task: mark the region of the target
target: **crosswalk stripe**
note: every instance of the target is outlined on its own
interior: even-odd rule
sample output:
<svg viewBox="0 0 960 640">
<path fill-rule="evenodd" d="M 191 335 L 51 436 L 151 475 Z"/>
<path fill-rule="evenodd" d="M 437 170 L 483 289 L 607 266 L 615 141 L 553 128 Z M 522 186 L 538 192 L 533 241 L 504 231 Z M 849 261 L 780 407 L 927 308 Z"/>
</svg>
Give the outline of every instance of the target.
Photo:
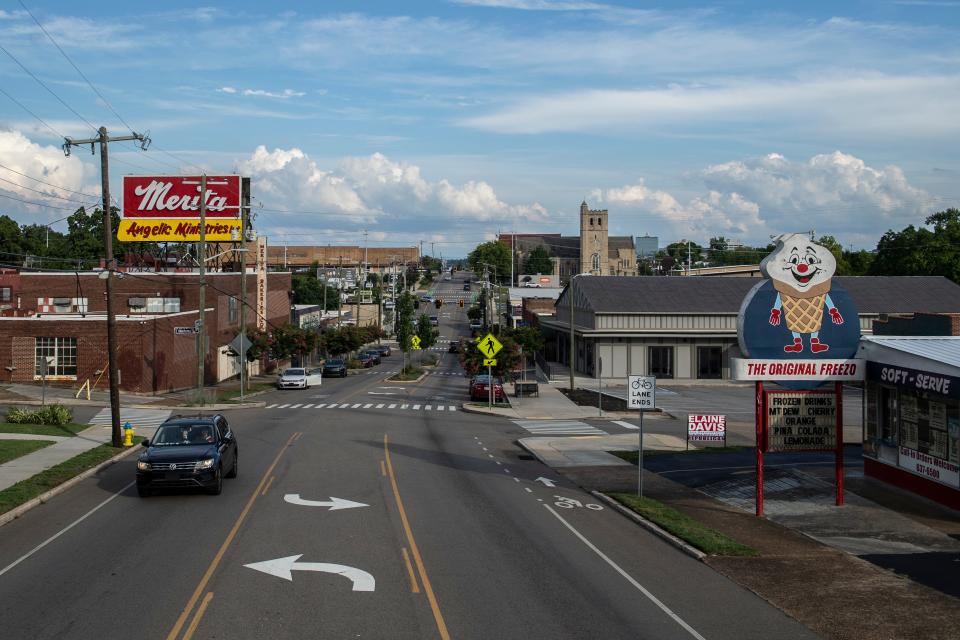
<svg viewBox="0 0 960 640">
<path fill-rule="evenodd" d="M 449 405 L 449 411 L 456 411 L 456 407 L 451 405 L 450 407 Z"/>
<path fill-rule="evenodd" d="M 382 404 L 377 404 L 375 408 L 378 409 L 380 409 L 384 407 L 384 404 L 380 403 Z"/>
<path fill-rule="evenodd" d="M 372 405 L 372 403 L 368 403 L 363 406 L 364 409 L 367 409 L 371 407 Z"/>
<path fill-rule="evenodd" d="M 617 420 L 618 421 L 612 421 L 613 423 L 625 428 L 633 430 L 639 430 L 639 427 L 625 421 L 621 421 Z"/>
<path fill-rule="evenodd" d="M 426 410 L 428 411 L 432 409 L 432 406 L 430 405 L 425 405 L 424 410 Z"/>
<path fill-rule="evenodd" d="M 350 408 L 357 408 L 361 407 L 361 403 L 357 403 L 351 406 L 353 407 Z M 345 404 L 344 406 L 346 406 Z"/>
<path fill-rule="evenodd" d="M 326 406 L 326 403 L 316 404 L 315 408 L 320 409 Z"/>
<path fill-rule="evenodd" d="M 416 404 L 411 408 L 414 410 L 419 410 L 419 409 L 421 405 L 420 404 Z"/>
<path fill-rule="evenodd" d="M 287 408 L 291 405 L 287 404 L 284 404 L 277 408 Z"/>
<path fill-rule="evenodd" d="M 438 405 L 437 408 L 438 411 L 442 411 L 446 408 L 442 405 Z"/>
<path fill-rule="evenodd" d="M 128 422 L 141 434 L 147 429 L 157 427 L 170 417 L 172 411 L 168 409 L 159 410 L 155 409 L 129 409 L 120 407 L 120 426 Z M 105 426 L 112 425 L 112 415 L 110 407 L 104 407 L 89 422 L 96 426 Z"/>
<path fill-rule="evenodd" d="M 275 403 L 268 405 L 264 408 L 269 409 L 276 408 L 278 405 Z"/>
<path fill-rule="evenodd" d="M 512 420 L 516 425 L 521 427 L 531 433 L 543 435 L 606 435 L 606 432 L 596 428 L 584 422 L 573 420 Z"/>
<path fill-rule="evenodd" d="M 394 409 L 397 405 L 398 404 L 394 403 L 388 406 L 388 409 Z"/>
<path fill-rule="evenodd" d="M 311 402 L 310 404 L 305 404 L 303 407 L 303 408 L 308 409 L 313 407 L 314 406 Z"/>
<path fill-rule="evenodd" d="M 295 404 L 290 407 L 290 408 L 294 409 L 302 407 L 302 404 Z"/>
</svg>

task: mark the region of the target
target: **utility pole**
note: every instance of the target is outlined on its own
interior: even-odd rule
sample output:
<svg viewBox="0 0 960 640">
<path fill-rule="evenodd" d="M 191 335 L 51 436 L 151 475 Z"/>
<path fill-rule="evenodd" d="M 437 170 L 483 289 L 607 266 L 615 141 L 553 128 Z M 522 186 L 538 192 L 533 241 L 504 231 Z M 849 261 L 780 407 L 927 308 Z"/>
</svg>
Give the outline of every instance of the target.
<svg viewBox="0 0 960 640">
<path fill-rule="evenodd" d="M 205 266 L 206 258 L 206 239 L 205 234 L 206 212 L 206 199 L 207 177 L 205 173 L 200 178 L 200 219 L 199 242 L 199 300 L 198 355 L 197 383 L 201 407 L 205 404 L 204 392 L 205 372 L 206 342 L 205 317 L 206 270 Z"/>
<path fill-rule="evenodd" d="M 247 361 L 245 348 L 246 344 L 246 262 L 247 248 L 239 248 L 241 269 L 240 278 L 240 312 L 239 316 L 240 322 L 241 349 L 240 360 L 240 394 L 241 402 L 244 401 L 246 379 Z M 248 227 L 248 214 L 249 202 L 241 192 L 241 227 L 240 246 L 246 245 L 246 234 Z M 249 196 L 249 190 L 247 190 L 247 196 Z"/>
<path fill-rule="evenodd" d="M 146 150 L 150 143 L 150 139 L 144 135 L 133 132 L 128 136 L 109 137 L 106 127 L 100 127 L 96 138 L 76 140 L 66 136 L 63 148 L 65 155 L 69 156 L 71 146 L 90 144 L 93 153 L 93 145 L 99 143 L 101 160 L 101 177 L 104 243 L 106 263 L 106 280 L 105 285 L 107 312 L 107 337 L 109 392 L 111 411 L 111 443 L 113 447 L 122 447 L 122 438 L 120 420 L 119 375 L 117 363 L 117 349 L 116 320 L 113 307 L 112 279 L 116 268 L 116 262 L 113 254 L 112 239 L 113 235 L 110 202 L 108 154 L 108 143 L 116 141 L 139 141 L 142 150 Z"/>
<path fill-rule="evenodd" d="M 687 276 L 691 275 L 691 247 L 689 239 L 687 242 L 688 248 L 687 272 Z"/>
<path fill-rule="evenodd" d="M 341 326 L 341 316 L 342 300 L 341 296 L 342 284 L 342 263 L 343 255 L 338 256 L 338 269 L 337 274 L 338 278 L 337 291 L 338 289 L 337 309 L 338 313 L 337 318 L 337 324 L 338 330 Z"/>
</svg>

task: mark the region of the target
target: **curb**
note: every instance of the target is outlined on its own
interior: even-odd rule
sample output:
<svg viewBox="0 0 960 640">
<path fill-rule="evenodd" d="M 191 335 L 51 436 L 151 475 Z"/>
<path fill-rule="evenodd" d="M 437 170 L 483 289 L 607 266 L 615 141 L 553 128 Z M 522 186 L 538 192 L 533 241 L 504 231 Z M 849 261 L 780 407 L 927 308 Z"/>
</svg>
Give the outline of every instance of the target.
<svg viewBox="0 0 960 640">
<path fill-rule="evenodd" d="M 460 409 L 463 413 L 468 413 L 495 416 L 506 417 L 511 417 L 510 415 L 496 410 L 481 409 L 474 407 L 469 407 L 467 403 L 461 403 Z M 507 409 L 513 411 L 513 407 L 512 406 Z"/>
<path fill-rule="evenodd" d="M 156 404 L 136 405 L 127 405 L 122 408 L 153 409 L 161 409 L 196 411 L 203 411 L 212 410 L 217 411 L 235 409 L 244 409 L 263 408 L 266 404 L 265 400 L 256 402 L 242 403 L 231 403 L 209 404 L 201 406 L 197 405 L 160 405 Z"/>
<path fill-rule="evenodd" d="M 103 462 L 71 478 L 51 489 L 4 514 L 0 515 L 0 527 L 20 517 L 33 508 L 45 503 L 54 497 L 68 490 L 83 480 L 95 474 L 101 470 L 119 461 L 142 447 L 134 445 Z"/>
<path fill-rule="evenodd" d="M 612 498 L 598 491 L 590 491 L 591 495 L 603 501 L 609 506 L 635 522 L 652 533 L 696 560 L 703 562 L 708 554 L 697 549 L 663 529 L 651 521 L 631 510 L 625 507 Z"/>
<path fill-rule="evenodd" d="M 409 383 L 411 384 L 418 383 L 423 380 L 430 373 L 425 371 L 422 375 L 415 379 L 411 380 L 395 380 L 392 375 L 383 379 L 383 382 L 391 383 L 404 384 Z"/>
</svg>

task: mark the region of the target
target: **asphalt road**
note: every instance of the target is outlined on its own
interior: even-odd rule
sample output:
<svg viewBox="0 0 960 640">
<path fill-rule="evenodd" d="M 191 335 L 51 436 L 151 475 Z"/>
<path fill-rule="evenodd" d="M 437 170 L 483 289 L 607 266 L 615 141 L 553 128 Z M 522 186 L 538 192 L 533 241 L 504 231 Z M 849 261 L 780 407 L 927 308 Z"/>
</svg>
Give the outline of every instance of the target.
<svg viewBox="0 0 960 640">
<path fill-rule="evenodd" d="M 5 638 L 574 638 L 805 638 L 814 636 L 779 611 L 604 507 L 536 461 L 521 459 L 513 441 L 526 433 L 507 420 L 459 412 L 363 409 L 362 405 L 394 398 L 424 405 L 459 404 L 466 396 L 465 378 L 435 374 L 416 384 L 389 384 L 373 374 L 325 381 L 321 388 L 271 393 L 263 399 L 272 404 L 335 404 L 339 407 L 247 410 L 227 414 L 240 445 L 240 477 L 226 482 L 222 495 L 172 494 L 139 499 L 132 487 L 133 460 L 120 463 L 0 529 L 0 627 Z M 440 322 L 445 336 L 466 334 L 464 314 L 452 305 L 443 308 L 453 316 Z M 368 506 L 338 510 L 288 501 L 293 494 L 306 501 L 352 500 Z M 248 565 L 297 556 L 270 574 Z M 440 372 L 458 371 L 452 355 L 442 355 Z M 396 354 L 379 367 L 393 370 Z"/>
</svg>

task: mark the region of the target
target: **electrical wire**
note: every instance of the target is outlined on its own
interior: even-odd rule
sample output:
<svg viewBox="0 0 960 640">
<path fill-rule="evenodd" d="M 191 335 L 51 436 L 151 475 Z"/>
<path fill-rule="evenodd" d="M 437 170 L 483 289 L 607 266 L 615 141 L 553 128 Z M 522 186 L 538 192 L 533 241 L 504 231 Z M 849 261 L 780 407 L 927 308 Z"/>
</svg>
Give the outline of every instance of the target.
<svg viewBox="0 0 960 640">
<path fill-rule="evenodd" d="M 1 164 L 0 167 L 1 168 L 21 176 L 48 186 L 81 196 L 90 196 L 91 194 L 76 191 L 44 181 L 38 178 L 33 177 Z"/>
<path fill-rule="evenodd" d="M 0 177 L 0 181 L 11 184 L 19 188 L 34 192 L 49 198 L 53 198 L 70 202 L 79 203 L 87 207 L 87 202 L 82 202 L 74 199 L 47 193 L 18 183 L 4 178 Z M 91 194 L 86 194 L 87 198 L 96 197 Z"/>
<path fill-rule="evenodd" d="M 48 209 L 69 210 L 73 211 L 78 208 L 73 207 L 66 207 L 51 205 L 23 199 L 12 196 L 6 194 L 0 193 L 0 197 L 6 198 L 28 204 Z"/>
</svg>

